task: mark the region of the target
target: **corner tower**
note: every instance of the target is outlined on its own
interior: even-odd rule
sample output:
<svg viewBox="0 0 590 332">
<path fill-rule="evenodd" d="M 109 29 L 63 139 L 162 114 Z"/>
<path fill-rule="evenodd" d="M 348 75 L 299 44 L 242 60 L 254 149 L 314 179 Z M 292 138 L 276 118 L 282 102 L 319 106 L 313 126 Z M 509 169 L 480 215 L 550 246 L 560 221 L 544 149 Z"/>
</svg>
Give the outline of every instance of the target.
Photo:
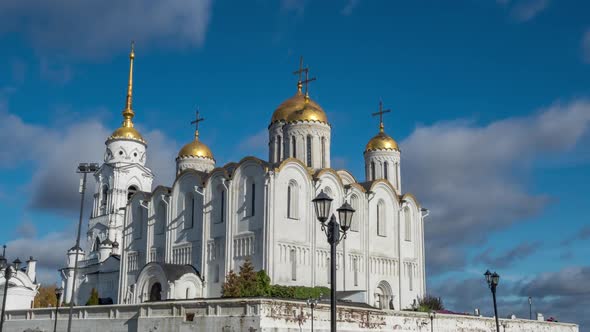
<svg viewBox="0 0 590 332">
<path fill-rule="evenodd" d="M 390 110 L 383 110 L 383 105 L 380 100 L 379 107 L 379 112 L 373 113 L 373 117 L 379 115 L 380 119 L 379 133 L 372 138 L 367 144 L 364 153 L 366 181 L 374 181 L 380 179 L 388 180 L 399 193 L 401 193 L 400 153 L 397 142 L 391 137 L 384 132 L 383 115 L 390 112 Z"/>
<path fill-rule="evenodd" d="M 89 252 L 87 258 L 98 258 L 100 262 L 106 260 L 110 254 L 116 254 L 121 239 L 124 220 L 124 213 L 121 209 L 125 207 L 128 201 L 134 193 L 139 191 L 150 192 L 154 175 L 150 169 L 145 166 L 146 158 L 147 142 L 134 127 L 133 119 L 135 115 L 132 107 L 134 50 L 134 46 L 132 43 L 129 57 L 130 61 L 129 70 L 129 75 L 125 108 L 122 113 L 123 117 L 122 125 L 109 136 L 106 141 L 106 151 L 104 157 L 104 162 L 95 176 L 97 185 L 94 196 L 94 204 L 87 235 L 88 248 Z"/>
<path fill-rule="evenodd" d="M 308 167 L 318 169 L 330 167 L 330 152 L 331 128 L 324 110 L 314 101 L 309 97 L 308 84 L 316 79 L 309 77 L 309 68 L 303 68 L 303 58 L 301 58 L 299 70 L 293 72 L 299 75 L 296 94 L 282 103 L 274 112 L 269 127 L 269 160 L 274 163 L 278 163 L 287 158 L 295 158 L 300 160 Z M 305 80 L 303 80 L 303 74 L 305 74 Z M 305 93 L 302 91 L 305 85 Z"/>
</svg>

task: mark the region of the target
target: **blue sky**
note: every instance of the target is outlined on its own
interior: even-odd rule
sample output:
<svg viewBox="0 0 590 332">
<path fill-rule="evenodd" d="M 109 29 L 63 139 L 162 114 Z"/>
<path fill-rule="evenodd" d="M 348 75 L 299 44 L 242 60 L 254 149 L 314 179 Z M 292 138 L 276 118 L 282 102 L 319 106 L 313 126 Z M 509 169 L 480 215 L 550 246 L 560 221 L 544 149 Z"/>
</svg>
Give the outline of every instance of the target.
<svg viewBox="0 0 590 332">
<path fill-rule="evenodd" d="M 428 289 L 443 296 L 452 310 L 470 311 L 477 306 L 486 312 L 490 301 L 481 273 L 490 267 L 503 275 L 501 315 L 526 313 L 525 296 L 534 295 L 538 310 L 565 320 L 582 321 L 583 303 L 590 304 L 589 223 L 584 208 L 588 201 L 586 187 L 590 177 L 590 4 L 582 1 L 528 0 L 386 1 L 343 0 L 323 1 L 177 1 L 144 3 L 138 0 L 110 4 L 89 0 L 77 3 L 9 0 L 0 4 L 0 114 L 0 171 L 1 242 L 8 242 L 10 255 L 39 255 L 43 281 L 55 281 L 54 269 L 64 261 L 63 249 L 73 245 L 78 196 L 75 166 L 79 160 L 101 161 L 106 136 L 120 124 L 127 78 L 129 40 L 136 40 L 134 103 L 137 126 L 148 139 L 150 163 L 158 175 L 157 183 L 169 184 L 173 176 L 173 159 L 179 148 L 193 136 L 190 121 L 197 105 L 206 119 L 200 131 L 220 165 L 250 155 L 266 158 L 266 129 L 273 109 L 296 91 L 295 71 L 301 54 L 318 80 L 310 85 L 310 95 L 326 110 L 333 129 L 333 166 L 350 169 L 358 179 L 364 179 L 362 153 L 366 141 L 376 133 L 378 123 L 369 113 L 376 111 L 380 97 L 393 112 L 385 118 L 386 131 L 401 143 L 403 190 L 413 192 L 432 213 L 427 222 Z"/>
</svg>

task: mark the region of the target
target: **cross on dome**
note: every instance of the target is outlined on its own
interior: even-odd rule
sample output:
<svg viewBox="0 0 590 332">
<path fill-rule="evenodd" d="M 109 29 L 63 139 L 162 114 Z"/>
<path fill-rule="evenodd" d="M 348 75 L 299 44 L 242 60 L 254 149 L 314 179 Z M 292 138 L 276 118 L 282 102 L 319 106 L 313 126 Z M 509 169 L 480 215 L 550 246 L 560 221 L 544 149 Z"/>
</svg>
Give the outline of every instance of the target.
<svg viewBox="0 0 590 332">
<path fill-rule="evenodd" d="M 199 135 L 198 129 L 199 127 L 199 123 L 205 120 L 204 118 L 199 118 L 199 110 L 197 107 L 195 118 L 195 120 L 192 120 L 191 123 L 195 125 L 195 139 L 198 139 Z"/>
<path fill-rule="evenodd" d="M 303 61 L 303 56 L 300 57 L 300 62 L 299 69 L 292 73 L 298 75 L 298 94 L 301 94 L 303 85 L 305 85 L 305 92 L 306 102 L 308 98 L 309 99 L 308 89 L 309 83 L 316 80 L 315 76 L 314 78 L 309 78 L 309 67 L 304 68 Z M 305 80 L 302 79 L 302 74 L 305 73 Z"/>
<path fill-rule="evenodd" d="M 384 110 L 383 109 L 383 103 L 381 99 L 380 98 L 379 107 L 379 112 L 372 113 L 372 116 L 376 116 L 379 115 L 380 123 L 380 132 L 383 132 L 384 130 L 383 118 L 383 114 L 388 113 L 392 112 L 391 111 L 390 109 Z"/>
</svg>

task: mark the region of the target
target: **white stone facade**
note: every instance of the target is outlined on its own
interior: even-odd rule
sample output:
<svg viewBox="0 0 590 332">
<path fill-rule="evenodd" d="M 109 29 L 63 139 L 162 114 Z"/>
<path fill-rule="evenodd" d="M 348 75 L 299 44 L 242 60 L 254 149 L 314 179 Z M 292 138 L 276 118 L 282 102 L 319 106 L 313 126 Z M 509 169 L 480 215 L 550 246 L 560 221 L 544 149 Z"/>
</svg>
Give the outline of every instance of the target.
<svg viewBox="0 0 590 332">
<path fill-rule="evenodd" d="M 34 299 L 38 292 L 40 285 L 36 280 L 36 261 L 31 257 L 27 262 L 25 269 L 19 269 L 16 274 L 13 274 L 9 280 L 8 295 L 6 306 L 6 310 L 27 309 L 32 308 Z M 6 281 L 5 274 L 7 269 L 0 269 L 0 306 L 5 295 L 4 290 Z"/>
</svg>

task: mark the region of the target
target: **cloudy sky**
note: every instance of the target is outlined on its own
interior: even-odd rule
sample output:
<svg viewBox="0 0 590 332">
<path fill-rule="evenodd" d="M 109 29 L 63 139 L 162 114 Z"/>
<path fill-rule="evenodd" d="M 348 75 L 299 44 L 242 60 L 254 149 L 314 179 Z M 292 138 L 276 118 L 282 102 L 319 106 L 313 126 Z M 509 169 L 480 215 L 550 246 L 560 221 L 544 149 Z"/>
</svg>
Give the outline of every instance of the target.
<svg viewBox="0 0 590 332">
<path fill-rule="evenodd" d="M 370 113 L 376 111 L 380 97 L 393 112 L 386 117 L 386 131 L 401 144 L 404 191 L 413 192 L 431 212 L 426 225 L 428 292 L 442 297 L 450 310 L 472 311 L 476 306 L 489 315 L 492 301 L 481 274 L 488 268 L 502 274 L 499 296 L 501 317 L 514 313 L 528 318 L 528 296 L 533 296 L 534 310 L 562 320 L 583 323 L 582 331 L 590 330 L 590 223 L 587 215 L 590 163 L 590 5 L 585 1 L 529 0 L 377 1 L 352 0 L 214 1 L 205 0 L 129 1 L 3 0 L 0 4 L 0 179 L 1 242 L 7 243 L 9 256 L 38 257 L 42 283 L 54 283 L 57 278 L 56 268 L 64 264 L 66 248 L 73 246 L 78 202 L 76 166 L 79 161 L 102 161 L 105 137 L 120 124 L 127 78 L 129 40 L 136 40 L 134 105 L 137 126 L 148 140 L 148 162 L 157 175 L 156 183 L 171 184 L 175 156 L 180 146 L 192 138 L 190 121 L 197 106 L 205 117 L 201 133 L 220 165 L 250 155 L 266 158 L 266 128 L 275 107 L 295 92 L 296 78 L 292 75 L 301 54 L 318 80 L 310 86 L 311 96 L 323 106 L 333 127 L 333 164 L 363 178 L 363 147 L 379 126 Z"/>
</svg>

